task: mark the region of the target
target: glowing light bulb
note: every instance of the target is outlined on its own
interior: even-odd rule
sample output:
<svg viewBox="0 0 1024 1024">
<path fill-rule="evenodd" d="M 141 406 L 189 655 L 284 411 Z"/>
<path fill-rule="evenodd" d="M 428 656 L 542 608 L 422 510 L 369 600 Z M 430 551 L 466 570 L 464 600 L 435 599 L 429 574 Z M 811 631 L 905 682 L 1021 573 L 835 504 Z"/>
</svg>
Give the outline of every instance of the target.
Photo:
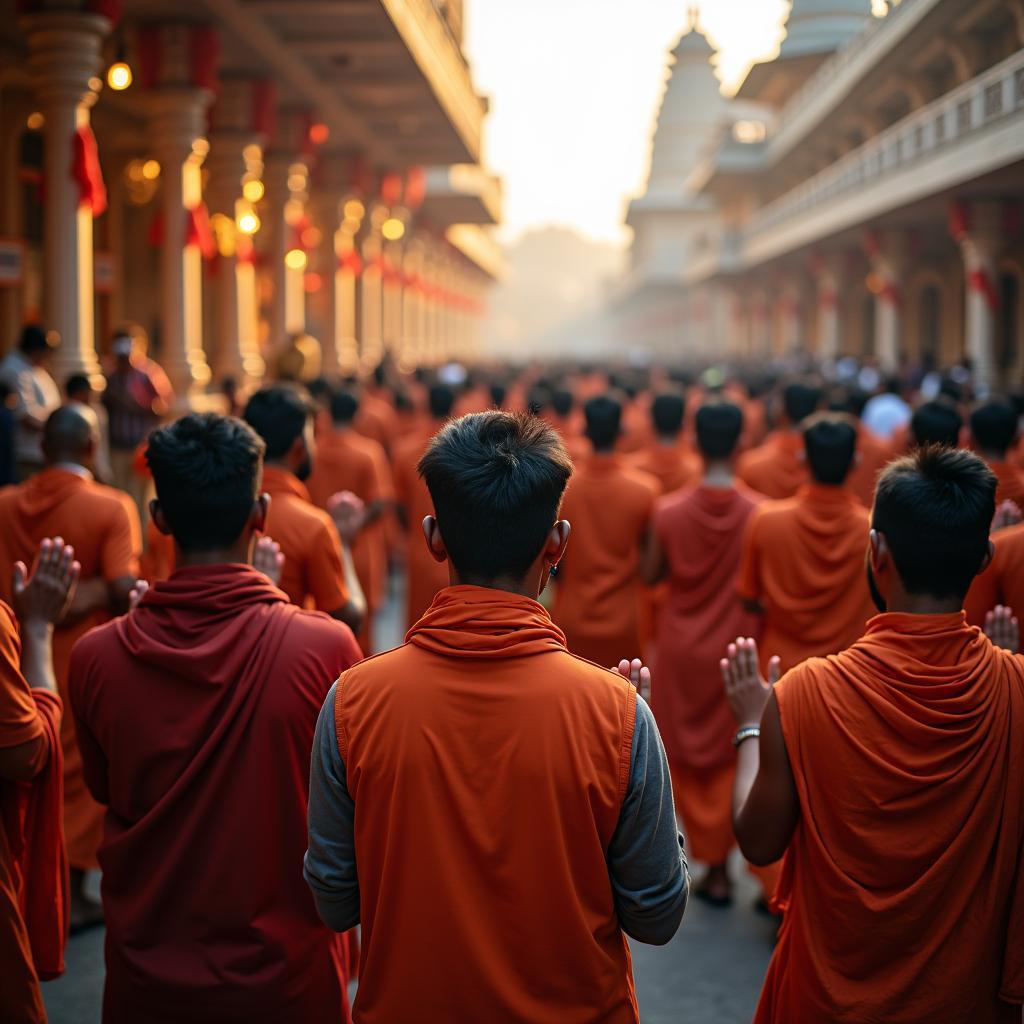
<svg viewBox="0 0 1024 1024">
<path fill-rule="evenodd" d="M 244 182 L 242 189 L 242 193 L 245 199 L 253 203 L 259 202 L 263 197 L 265 193 L 265 187 L 262 181 L 257 178 L 253 178 Z"/>
<path fill-rule="evenodd" d="M 405 226 L 403 222 L 396 218 L 387 218 L 381 226 L 381 232 L 384 238 L 390 241 L 396 241 L 402 238 L 405 233 Z"/>
<path fill-rule="evenodd" d="M 287 252 L 285 256 L 285 263 L 288 268 L 294 270 L 304 270 L 307 264 L 307 257 L 305 252 L 301 249 L 292 249 Z"/>
<path fill-rule="evenodd" d="M 45 120 L 44 115 L 40 112 L 34 112 L 29 114 L 26 123 L 27 128 L 32 131 L 38 131 L 44 126 Z"/>
<path fill-rule="evenodd" d="M 142 166 L 142 174 L 145 179 L 152 181 L 160 177 L 161 169 L 161 165 L 156 159 L 149 159 L 144 162 Z"/>
<path fill-rule="evenodd" d="M 123 61 L 117 61 L 110 66 L 107 73 L 107 83 L 110 88 L 115 91 L 123 91 L 129 88 L 133 81 L 133 74 L 129 65 Z"/>
</svg>

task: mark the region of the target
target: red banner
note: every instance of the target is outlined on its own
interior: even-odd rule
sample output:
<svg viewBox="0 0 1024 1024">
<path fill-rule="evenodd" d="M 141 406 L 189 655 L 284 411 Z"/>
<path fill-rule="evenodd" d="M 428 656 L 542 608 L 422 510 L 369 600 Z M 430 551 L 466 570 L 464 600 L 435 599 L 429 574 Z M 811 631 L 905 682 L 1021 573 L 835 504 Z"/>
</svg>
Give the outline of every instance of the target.
<svg viewBox="0 0 1024 1024">
<path fill-rule="evenodd" d="M 205 260 L 212 260 L 218 252 L 215 238 L 211 227 L 207 208 L 205 203 L 200 203 L 195 207 L 187 209 L 185 246 L 197 246 Z"/>
<path fill-rule="evenodd" d="M 79 189 L 80 204 L 89 207 L 94 218 L 99 216 L 107 209 L 108 201 L 99 160 L 97 143 L 91 128 L 88 124 L 77 129 L 73 141 L 72 178 L 78 183 Z"/>
</svg>

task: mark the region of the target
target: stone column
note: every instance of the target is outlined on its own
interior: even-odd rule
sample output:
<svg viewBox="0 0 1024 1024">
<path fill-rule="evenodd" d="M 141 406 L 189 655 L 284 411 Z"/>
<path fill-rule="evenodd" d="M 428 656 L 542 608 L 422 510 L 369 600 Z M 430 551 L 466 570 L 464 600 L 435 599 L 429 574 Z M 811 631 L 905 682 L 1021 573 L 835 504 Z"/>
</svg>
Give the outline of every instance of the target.
<svg viewBox="0 0 1024 1024">
<path fill-rule="evenodd" d="M 950 215 L 950 230 L 960 247 L 965 273 L 965 351 L 971 361 L 974 379 L 980 395 L 991 393 L 999 385 L 999 369 L 995 350 L 996 318 L 998 306 L 997 276 L 1000 251 L 1003 244 L 1002 212 L 999 203 L 990 201 L 952 204 Z"/>
<path fill-rule="evenodd" d="M 286 315 L 286 276 L 285 257 L 288 247 L 290 228 L 285 218 L 286 205 L 290 197 L 288 186 L 288 171 L 293 159 L 289 154 L 277 152 L 267 154 L 264 165 L 265 200 L 262 232 L 265 232 L 266 246 L 265 251 L 267 272 L 271 285 L 271 296 L 268 314 L 268 354 L 275 355 L 285 347 L 288 335 Z"/>
<path fill-rule="evenodd" d="M 360 299 L 359 305 L 360 319 L 361 366 L 364 371 L 373 370 L 381 361 L 384 354 L 382 328 L 382 291 L 383 287 L 382 262 L 382 241 L 376 230 L 371 230 L 363 241 L 362 248 L 363 272 L 359 283 Z"/>
<path fill-rule="evenodd" d="M 403 319 L 403 296 L 404 288 L 401 277 L 403 264 L 403 248 L 400 242 L 387 242 L 384 246 L 384 256 L 386 263 L 386 272 L 382 281 L 382 338 L 385 352 L 396 357 L 401 350 L 404 330 Z"/>
<path fill-rule="evenodd" d="M 900 231 L 870 232 L 865 238 L 865 251 L 870 264 L 871 289 L 874 295 L 875 335 L 876 356 L 883 373 L 897 373 L 900 367 L 902 354 L 902 291 L 901 284 L 905 267 L 905 237 Z"/>
<path fill-rule="evenodd" d="M 59 331 L 62 343 L 54 361 L 53 374 L 60 383 L 73 373 L 85 372 L 99 381 L 101 373 L 96 354 L 94 332 L 93 210 L 81 203 L 79 184 L 72 178 L 76 133 L 90 124 L 89 106 L 96 99 L 88 84 L 101 68 L 101 46 L 111 27 L 110 21 L 100 15 L 65 9 L 44 10 L 24 17 L 21 22 L 28 41 L 31 76 L 45 121 L 44 303 L 46 327 Z"/>
<path fill-rule="evenodd" d="M 190 212 L 202 202 L 201 167 L 209 146 L 204 136 L 207 109 L 212 95 L 204 89 L 183 86 L 159 88 L 149 95 L 150 127 L 153 149 L 162 167 L 161 202 L 164 234 L 161 244 L 161 361 L 174 389 L 178 407 L 187 407 L 212 377 L 203 350 L 202 328 L 202 253 L 196 245 L 186 245 Z"/>
<path fill-rule="evenodd" d="M 812 269 L 815 281 L 817 301 L 818 358 L 823 361 L 836 361 L 840 356 L 840 326 L 838 300 L 838 276 L 835 259 L 830 256 L 823 256 Z"/>
<path fill-rule="evenodd" d="M 246 152 L 262 144 L 262 138 L 252 125 L 253 91 L 257 83 L 250 79 L 227 79 L 222 82 L 214 111 L 208 166 L 207 196 L 218 242 L 219 264 L 211 282 L 214 292 L 216 334 L 211 353 L 214 376 L 219 380 L 232 376 L 242 387 L 259 379 L 265 368 L 259 349 L 255 268 L 251 256 L 252 241 L 236 225 L 236 205 L 241 197 L 243 177 L 260 169 L 261 160 L 247 160 Z"/>
<path fill-rule="evenodd" d="M 403 311 L 402 315 L 403 329 L 402 341 L 399 353 L 399 360 L 404 368 L 411 369 L 420 364 L 424 340 L 425 315 L 424 292 L 425 264 L 423 243 L 414 237 L 405 248 L 403 268 L 407 284 L 403 292 Z"/>
<path fill-rule="evenodd" d="M 323 375 L 334 377 L 341 371 L 341 342 L 345 326 L 343 319 L 345 298 L 339 260 L 339 228 L 342 191 L 325 182 L 313 195 L 312 204 L 314 219 L 321 235 L 314 255 L 316 270 L 321 280 L 320 288 L 316 296 L 316 305 L 319 311 L 320 329 L 319 339 L 321 346 Z"/>
<path fill-rule="evenodd" d="M 771 353 L 771 327 L 769 313 L 769 303 L 767 293 L 763 287 L 758 287 L 753 293 L 751 301 L 751 355 L 758 358 L 768 358 Z"/>
<path fill-rule="evenodd" d="M 21 185 L 18 176 L 22 135 L 26 128 L 26 119 L 36 105 L 26 92 L 15 92 L 4 86 L 0 100 L 0 188 L 0 235 L 9 238 L 22 238 L 24 233 Z M 11 287 L 0 288 L 0 335 L 12 345 L 16 342 L 23 319 L 23 284 Z"/>
</svg>

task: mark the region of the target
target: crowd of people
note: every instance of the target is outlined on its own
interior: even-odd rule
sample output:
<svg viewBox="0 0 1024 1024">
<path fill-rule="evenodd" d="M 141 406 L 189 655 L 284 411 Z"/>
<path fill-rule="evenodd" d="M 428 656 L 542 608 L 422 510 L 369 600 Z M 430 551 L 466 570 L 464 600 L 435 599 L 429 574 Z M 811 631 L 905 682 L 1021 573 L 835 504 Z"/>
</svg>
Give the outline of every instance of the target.
<svg viewBox="0 0 1024 1024">
<path fill-rule="evenodd" d="M 226 386 L 227 412 L 172 414 L 175 398 L 137 331 L 118 332 L 104 391 L 84 375 L 56 385 L 46 370 L 54 339 L 32 327 L 0 365 L 6 395 L 0 499 L 0 1021 L 45 1022 L 39 983 L 61 974 L 67 931 L 106 922 L 105 1024 L 457 1021 L 639 1021 L 627 939 L 663 944 L 679 929 L 690 894 L 720 908 L 735 899 L 729 861 L 737 844 L 780 931 L 756 1015 L 757 1022 L 1020 1022 L 1024 993 L 1024 663 L 1017 651 L 1024 600 L 1024 463 L 1020 398 L 976 394 L 966 366 L 890 379 L 857 364 L 789 367 L 460 367 L 405 373 L 385 364 L 360 379 L 275 380 L 246 395 Z M 396 614 L 408 630 L 399 647 L 385 639 Z"/>
</svg>

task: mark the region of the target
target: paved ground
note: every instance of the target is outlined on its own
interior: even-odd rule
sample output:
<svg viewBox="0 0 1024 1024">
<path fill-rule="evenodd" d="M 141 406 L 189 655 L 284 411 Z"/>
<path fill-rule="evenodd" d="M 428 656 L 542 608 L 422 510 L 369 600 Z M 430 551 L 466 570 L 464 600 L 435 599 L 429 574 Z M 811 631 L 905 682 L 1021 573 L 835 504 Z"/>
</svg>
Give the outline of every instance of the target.
<svg viewBox="0 0 1024 1024">
<path fill-rule="evenodd" d="M 774 923 L 752 910 L 758 889 L 738 862 L 732 869 L 738 884 L 735 903 L 729 910 L 713 909 L 692 898 L 681 930 L 669 945 L 659 948 L 633 944 L 634 971 L 643 1024 L 744 1024 L 751 1020 L 772 946 Z M 95 930 L 72 939 L 67 954 L 67 973 L 60 979 L 43 987 L 51 1024 L 99 1024 L 103 981 L 103 930 Z M 400 644 L 403 634 L 398 612 L 402 605 L 402 596 L 397 586 L 388 609 L 379 619 L 376 639 L 379 650 Z"/>
<path fill-rule="evenodd" d="M 688 907 L 681 930 L 671 944 L 661 948 L 633 945 L 634 969 L 643 1024 L 744 1024 L 751 1020 L 771 948 L 772 924 L 751 909 L 756 890 L 747 878 L 742 880 L 736 904 L 729 910 L 714 910 L 694 899 Z M 73 938 L 67 954 L 68 970 L 64 977 L 43 987 L 51 1024 L 99 1024 L 102 993 L 103 972 L 102 931 L 98 930 Z"/>
</svg>

